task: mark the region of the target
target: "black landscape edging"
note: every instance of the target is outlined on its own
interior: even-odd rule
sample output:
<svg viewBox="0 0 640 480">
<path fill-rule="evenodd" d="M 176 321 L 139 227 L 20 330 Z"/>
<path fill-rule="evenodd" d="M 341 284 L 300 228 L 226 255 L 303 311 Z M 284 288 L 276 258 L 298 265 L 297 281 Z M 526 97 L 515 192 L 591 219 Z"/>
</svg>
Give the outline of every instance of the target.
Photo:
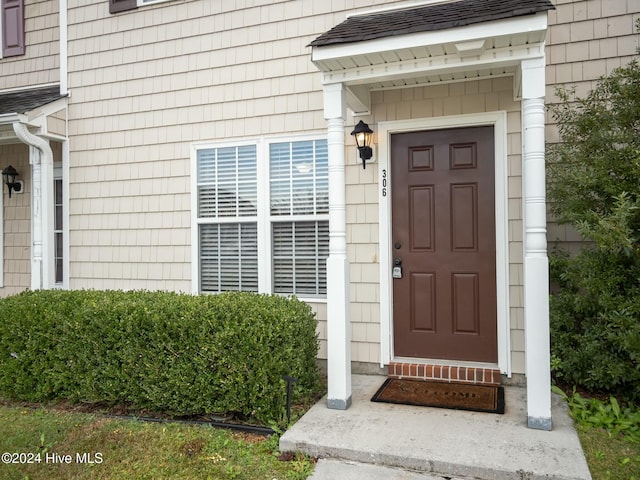
<svg viewBox="0 0 640 480">
<path fill-rule="evenodd" d="M 167 419 L 152 417 L 142 417 L 130 415 L 124 415 L 106 414 L 105 417 L 110 418 L 124 420 L 130 420 L 153 423 L 180 423 L 194 425 L 206 425 L 218 428 L 222 428 L 247 433 L 251 433 L 267 437 L 276 433 L 271 428 L 255 426 L 244 424 L 238 424 L 220 421 L 204 420 L 188 420 L 165 418 Z"/>
</svg>

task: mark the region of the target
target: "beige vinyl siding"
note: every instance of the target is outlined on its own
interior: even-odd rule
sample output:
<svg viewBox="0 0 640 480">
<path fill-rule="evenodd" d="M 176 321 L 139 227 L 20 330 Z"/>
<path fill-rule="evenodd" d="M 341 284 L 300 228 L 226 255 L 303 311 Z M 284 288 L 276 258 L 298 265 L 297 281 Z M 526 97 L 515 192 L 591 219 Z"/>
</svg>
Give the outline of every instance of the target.
<svg viewBox="0 0 640 480">
<path fill-rule="evenodd" d="M 25 37 L 26 49 L 24 55 L 0 59 L 0 90 L 54 83 L 59 81 L 59 56 L 58 1 L 50 0 L 25 0 Z"/>
<path fill-rule="evenodd" d="M 48 133 L 56 135 L 60 137 L 66 137 L 66 110 L 62 110 L 51 115 L 46 118 L 46 128 Z"/>
<path fill-rule="evenodd" d="M 584 98 L 594 87 L 599 78 L 612 72 L 615 68 L 625 65 L 633 58 L 638 58 L 637 49 L 640 44 L 640 36 L 637 31 L 635 25 L 640 16 L 640 1 L 636 0 L 555 0 L 556 10 L 549 12 L 549 28 L 547 38 L 547 67 L 546 71 L 547 85 L 546 101 L 549 105 L 558 101 L 554 91 L 559 85 L 568 88 L 575 87 L 577 95 Z M 571 227 L 564 225 L 557 225 L 553 218 L 549 215 L 548 228 L 548 237 L 550 248 L 559 247 L 576 252 L 581 246 L 581 238 Z M 552 117 L 548 114 L 547 142 L 559 142 L 559 136 Z"/>
<path fill-rule="evenodd" d="M 287 132 L 321 131 L 324 127 L 319 79 L 310 61 L 306 45 L 312 36 L 298 37 L 299 31 L 309 27 L 302 10 L 277 4 L 234 11 L 235 4 L 225 4 L 228 11 L 221 11 L 219 2 L 169 2 L 110 16 L 105 0 L 85 6 L 83 2 L 70 2 L 70 88 L 72 95 L 70 110 L 71 161 L 70 166 L 71 287 L 167 289 L 189 291 L 191 287 L 189 164 L 190 145 L 194 142 L 226 140 Z M 296 18 L 285 26 L 282 20 Z"/>
<path fill-rule="evenodd" d="M 31 225 L 31 185 L 30 168 L 28 158 L 28 146 L 21 144 L 11 144 L 7 145 L 0 145 L 0 156 L 4 167 L 11 165 L 18 171 L 20 180 L 25 184 L 23 193 L 13 192 L 9 199 L 7 187 L 2 183 L 3 223 L 4 262 L 3 269 L 4 287 L 0 288 L 0 297 L 11 295 L 27 289 L 30 285 Z"/>
<path fill-rule="evenodd" d="M 107 0 L 69 0 L 69 168 L 70 288 L 137 288 L 191 291 L 191 262 L 196 253 L 191 246 L 190 150 L 194 145 L 215 142 L 252 141 L 271 136 L 286 140 L 286 136 L 325 133 L 321 76 L 310 60 L 309 42 L 355 11 L 407 2 L 349 0 L 319 1 L 247 0 L 243 2 L 169 1 L 114 15 L 109 14 Z M 364 119 L 371 125 L 383 121 L 504 110 L 508 111 L 508 181 L 510 309 L 513 372 L 524 372 L 520 100 L 514 99 L 512 76 L 495 79 L 372 93 L 372 115 Z M 578 82 L 581 89 L 631 56 L 638 39 L 631 29 L 639 7 L 636 0 L 595 0 L 570 2 L 557 0 L 558 11 L 550 12 L 547 58 L 548 99 L 552 98 L 553 84 Z M 380 363 L 378 212 L 378 168 L 376 162 L 363 171 L 349 134 L 355 119 L 348 119 L 345 129 L 346 155 L 347 235 L 351 282 L 352 359 L 357 362 Z M 320 358 L 326 358 L 326 303 L 312 303 L 319 319 Z"/>
<path fill-rule="evenodd" d="M 285 139 L 289 135 L 326 132 L 320 74 L 310 60 L 309 42 L 355 10 L 395 2 L 339 0 L 334 2 L 260 0 L 243 2 L 173 1 L 147 6 L 115 15 L 109 14 L 107 0 L 69 0 L 69 72 L 70 200 L 70 288 L 136 288 L 190 291 L 192 255 L 190 232 L 190 147 L 199 142 L 250 140 L 269 134 Z M 319 322 L 320 358 L 326 358 L 326 303 L 313 303 Z M 374 343 L 369 350 L 380 348 Z"/>
<path fill-rule="evenodd" d="M 555 89 L 556 85 L 576 86 L 577 95 L 585 96 L 601 76 L 611 73 L 613 69 L 626 64 L 637 55 L 640 36 L 636 30 L 635 23 L 640 17 L 640 2 L 636 0 L 555 0 L 556 10 L 549 12 L 549 27 L 547 39 L 547 103 L 556 102 Z"/>
</svg>

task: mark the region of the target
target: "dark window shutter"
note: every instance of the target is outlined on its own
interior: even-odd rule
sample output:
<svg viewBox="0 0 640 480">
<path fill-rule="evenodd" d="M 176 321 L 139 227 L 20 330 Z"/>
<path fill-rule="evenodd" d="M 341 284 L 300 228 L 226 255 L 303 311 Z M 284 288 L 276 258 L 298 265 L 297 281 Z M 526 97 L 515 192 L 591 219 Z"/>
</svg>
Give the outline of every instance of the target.
<svg viewBox="0 0 640 480">
<path fill-rule="evenodd" d="M 109 13 L 115 13 L 130 10 L 137 8 L 137 0 L 109 0 Z"/>
<path fill-rule="evenodd" d="M 4 0 L 2 3 L 2 51 L 3 57 L 22 55 L 25 53 L 24 8 L 24 0 Z"/>
</svg>

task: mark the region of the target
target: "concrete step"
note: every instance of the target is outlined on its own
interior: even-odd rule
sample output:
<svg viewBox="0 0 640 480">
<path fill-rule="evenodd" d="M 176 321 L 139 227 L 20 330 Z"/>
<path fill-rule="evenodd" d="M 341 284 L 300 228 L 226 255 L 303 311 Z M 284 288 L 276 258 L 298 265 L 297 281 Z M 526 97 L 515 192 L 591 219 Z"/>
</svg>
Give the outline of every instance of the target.
<svg viewBox="0 0 640 480">
<path fill-rule="evenodd" d="M 313 474 L 307 480 L 406 480 L 462 480 L 457 477 L 443 476 L 435 476 L 435 475 L 376 465 L 330 459 L 320 459 Z"/>
<path fill-rule="evenodd" d="M 311 478 L 315 480 L 327 478 L 342 480 L 346 478 L 363 479 L 374 478 L 359 473 L 364 467 L 357 464 L 367 464 L 376 471 L 382 465 L 398 475 L 408 475 L 419 471 L 422 476 L 408 478 L 436 479 L 515 480 L 591 480 L 591 476 L 566 404 L 560 397 L 554 395 L 552 405 L 553 431 L 527 429 L 526 389 L 517 387 L 505 387 L 505 415 L 371 402 L 371 397 L 384 381 L 385 377 L 352 375 L 353 403 L 348 410 L 327 409 L 326 398 L 317 403 L 280 438 L 280 451 L 285 452 L 301 452 L 320 459 L 336 459 L 340 467 L 344 466 L 339 462 L 347 462 L 347 469 L 355 464 L 355 477 L 330 474 Z M 324 469 L 338 466 L 321 461 L 318 465 L 318 475 L 323 475 Z"/>
</svg>

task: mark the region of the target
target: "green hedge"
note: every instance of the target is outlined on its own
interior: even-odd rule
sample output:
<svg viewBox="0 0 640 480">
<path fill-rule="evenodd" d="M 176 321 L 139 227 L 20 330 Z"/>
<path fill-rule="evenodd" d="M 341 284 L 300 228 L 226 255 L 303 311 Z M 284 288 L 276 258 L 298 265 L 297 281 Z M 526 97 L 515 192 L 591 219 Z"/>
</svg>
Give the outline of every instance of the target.
<svg viewBox="0 0 640 480">
<path fill-rule="evenodd" d="M 320 385 L 316 361 L 317 349 L 316 321 L 310 307 L 297 299 L 237 292 L 197 296 L 164 292 L 128 291 L 70 291 L 52 290 L 27 292 L 0 300 L 0 394 L 13 399 L 42 402 L 56 400 L 66 400 L 76 403 L 124 405 L 137 410 L 147 409 L 178 416 L 218 413 L 233 414 L 267 424 L 281 422 L 285 413 L 286 388 L 282 375 L 290 375 L 298 379 L 294 389 L 294 401 L 304 400 L 315 393 Z"/>
</svg>

